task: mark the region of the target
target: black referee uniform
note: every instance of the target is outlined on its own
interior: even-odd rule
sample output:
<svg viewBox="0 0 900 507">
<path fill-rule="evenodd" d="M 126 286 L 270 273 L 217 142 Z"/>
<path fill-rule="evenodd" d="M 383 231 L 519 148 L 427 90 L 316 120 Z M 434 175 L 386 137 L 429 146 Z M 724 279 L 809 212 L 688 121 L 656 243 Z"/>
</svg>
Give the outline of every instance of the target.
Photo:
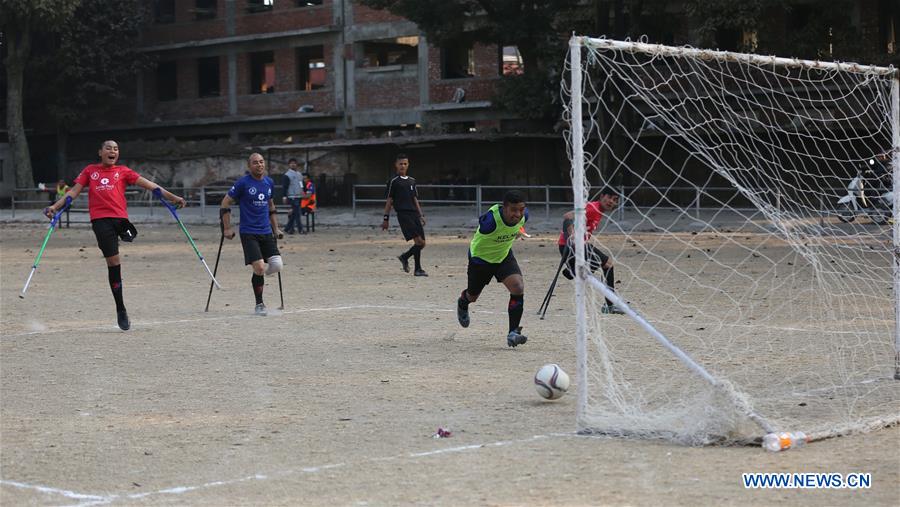
<svg viewBox="0 0 900 507">
<path fill-rule="evenodd" d="M 417 198 L 416 180 L 409 176 L 398 176 L 391 179 L 387 185 L 386 197 L 391 199 L 404 239 L 408 241 L 418 237 L 424 240 L 425 235 L 418 209 L 415 202 Z M 415 245 L 399 257 L 405 271 L 408 271 L 408 263 L 409 257 L 414 257 L 415 263 L 415 275 L 420 276 L 427 276 L 422 268 L 420 259 L 421 247 Z"/>
</svg>

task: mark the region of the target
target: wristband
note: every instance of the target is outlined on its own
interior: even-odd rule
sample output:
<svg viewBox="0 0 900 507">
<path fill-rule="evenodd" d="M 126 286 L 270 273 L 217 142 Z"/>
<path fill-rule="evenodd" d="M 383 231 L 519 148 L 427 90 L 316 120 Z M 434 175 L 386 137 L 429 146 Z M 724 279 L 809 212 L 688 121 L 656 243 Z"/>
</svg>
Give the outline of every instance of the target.
<svg viewBox="0 0 900 507">
<path fill-rule="evenodd" d="M 387 214 L 386 213 L 383 217 L 384 220 L 387 221 L 389 220 L 389 215 Z"/>
</svg>

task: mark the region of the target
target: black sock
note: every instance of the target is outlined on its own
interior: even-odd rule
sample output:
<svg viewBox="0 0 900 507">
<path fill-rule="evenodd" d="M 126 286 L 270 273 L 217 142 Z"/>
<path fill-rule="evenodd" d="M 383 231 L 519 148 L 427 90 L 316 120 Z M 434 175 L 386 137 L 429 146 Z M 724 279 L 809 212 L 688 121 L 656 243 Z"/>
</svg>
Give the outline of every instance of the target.
<svg viewBox="0 0 900 507">
<path fill-rule="evenodd" d="M 470 302 L 467 297 L 466 292 L 466 290 L 463 290 L 458 300 L 458 306 L 464 310 L 468 310 L 468 307 Z"/>
<path fill-rule="evenodd" d="M 125 311 L 125 308 L 123 300 L 123 292 L 121 274 L 121 265 L 114 266 L 108 266 L 108 277 L 109 283 L 116 305 L 117 312 Z"/>
<path fill-rule="evenodd" d="M 611 266 L 607 269 L 603 269 L 607 286 L 615 292 L 615 286 L 614 267 Z M 608 299 L 606 299 L 606 304 L 611 306 L 614 304 Z"/>
<path fill-rule="evenodd" d="M 412 249 L 414 257 L 415 269 L 417 271 L 421 270 L 421 253 L 422 247 L 418 246 L 419 245 L 414 245 Z"/>
<path fill-rule="evenodd" d="M 409 257 L 413 256 L 415 252 L 416 245 L 413 245 L 410 249 L 399 256 L 405 260 L 409 259 Z"/>
<path fill-rule="evenodd" d="M 524 294 L 516 295 L 511 294 L 508 306 L 509 322 L 509 330 L 512 331 L 518 328 L 523 313 L 524 303 Z"/>
<path fill-rule="evenodd" d="M 263 303 L 263 292 L 265 281 L 264 276 L 260 275 L 256 275 L 255 272 L 252 276 L 251 281 L 253 288 L 256 301 L 256 304 L 260 304 Z"/>
</svg>

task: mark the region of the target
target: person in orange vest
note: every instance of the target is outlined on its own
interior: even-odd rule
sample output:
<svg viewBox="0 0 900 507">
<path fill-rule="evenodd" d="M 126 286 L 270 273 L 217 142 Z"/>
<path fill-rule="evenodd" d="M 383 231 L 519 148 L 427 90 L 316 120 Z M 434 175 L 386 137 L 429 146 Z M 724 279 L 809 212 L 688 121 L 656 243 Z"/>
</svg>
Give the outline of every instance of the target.
<svg viewBox="0 0 900 507">
<path fill-rule="evenodd" d="M 305 216 L 316 211 L 316 190 L 315 185 L 312 181 L 309 173 L 303 173 L 303 179 L 301 199 L 300 203 L 301 215 Z M 297 226 L 300 234 L 304 234 L 302 223 L 298 218 Z"/>
</svg>

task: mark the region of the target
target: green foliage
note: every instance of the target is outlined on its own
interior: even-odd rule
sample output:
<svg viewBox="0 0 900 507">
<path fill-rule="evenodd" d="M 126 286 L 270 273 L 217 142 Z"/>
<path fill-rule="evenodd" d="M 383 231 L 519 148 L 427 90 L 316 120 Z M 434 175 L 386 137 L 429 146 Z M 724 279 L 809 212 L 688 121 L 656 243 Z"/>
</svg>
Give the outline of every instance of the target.
<svg viewBox="0 0 900 507">
<path fill-rule="evenodd" d="M 514 111 L 524 118 L 531 120 L 546 120 L 551 121 L 559 117 L 561 106 L 559 99 L 559 82 L 558 78 L 536 73 L 511 76 L 505 76 L 499 83 L 494 99 L 496 105 L 507 111 Z"/>
<path fill-rule="evenodd" d="M 136 76 L 148 59 L 137 51 L 140 29 L 145 18 L 141 0 L 118 0 L 116 9 L 111 9 L 106 0 L 82 0 L 72 20 L 36 46 L 26 72 L 29 83 L 26 94 L 27 112 L 55 123 L 58 129 L 67 130 L 85 118 L 86 113 L 101 114 L 114 105 L 117 99 L 125 98 L 127 90 L 133 89 Z"/>
<path fill-rule="evenodd" d="M 29 27 L 36 32 L 51 32 L 69 20 L 77 6 L 81 3 L 81 0 L 3 0 L 0 4 L 0 25 L 5 33 L 14 28 Z"/>
<path fill-rule="evenodd" d="M 716 47 L 716 36 L 724 31 L 756 32 L 758 39 L 757 47 L 738 46 L 739 51 L 752 51 L 790 57 L 831 60 L 840 59 L 865 60 L 875 55 L 865 55 L 859 30 L 852 25 L 851 13 L 858 3 L 852 0 L 689 0 L 685 5 L 687 14 L 699 23 L 696 27 L 699 39 L 695 44 L 702 47 Z"/>
</svg>

